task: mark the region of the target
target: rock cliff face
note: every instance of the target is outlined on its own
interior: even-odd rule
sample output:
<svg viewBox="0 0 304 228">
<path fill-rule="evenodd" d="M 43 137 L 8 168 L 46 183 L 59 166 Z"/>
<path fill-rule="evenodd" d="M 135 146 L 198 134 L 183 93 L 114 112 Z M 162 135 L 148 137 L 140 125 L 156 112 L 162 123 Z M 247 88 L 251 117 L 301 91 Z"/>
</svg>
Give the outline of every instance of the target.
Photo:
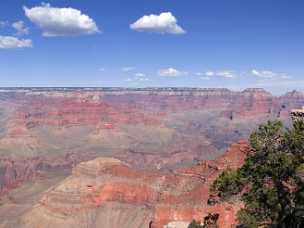
<svg viewBox="0 0 304 228">
<path fill-rule="evenodd" d="M 48 172 L 60 172 L 64 173 L 69 174 L 72 167 L 73 167 L 80 162 L 81 158 L 72 154 L 67 154 L 62 158 L 58 158 L 36 157 L 24 159 L 15 159 L 15 160 L 8 158 L 0 159 L 0 193 L 3 194 L 8 193 L 12 189 L 17 187 L 24 183 L 24 182 L 42 178 L 47 175 Z M 85 160 L 84 158 L 81 160 Z"/>
<path fill-rule="evenodd" d="M 260 123 L 268 119 L 279 118 L 288 123 L 289 109 L 302 107 L 304 103 L 304 94 L 294 91 L 280 97 L 275 97 L 261 89 L 248 89 L 241 92 L 234 92 L 227 89 L 184 89 L 168 88 L 134 89 L 106 88 L 102 89 L 90 88 L 31 88 L 25 89 L 14 88 L 10 89 L 0 89 L 0 195 L 28 180 L 42 177 L 51 169 L 69 170 L 81 161 L 85 161 L 99 157 L 115 157 L 140 169 L 159 170 L 176 168 L 186 166 L 198 160 L 206 160 L 213 159 L 221 155 L 230 144 L 248 136 L 249 132 Z"/>
<path fill-rule="evenodd" d="M 81 163 L 73 169 L 73 174 L 55 187 L 48 190 L 41 199 L 39 203 L 21 217 L 20 226 L 25 227 L 37 227 L 41 224 L 45 224 L 45 227 L 106 227 L 117 228 L 121 227 L 132 228 L 152 227 L 157 228 L 169 227 L 173 224 L 189 224 L 192 219 L 201 219 L 209 213 L 220 213 L 219 226 L 225 228 L 235 224 L 235 214 L 241 205 L 237 203 L 232 205 L 225 203 L 213 206 L 207 204 L 209 193 L 209 186 L 222 170 L 228 167 L 234 169 L 239 167 L 243 164 L 246 154 L 251 151 L 245 140 L 233 145 L 218 160 L 201 162 L 191 167 L 178 169 L 174 171 L 164 173 L 160 171 L 156 172 L 137 170 L 122 161 L 111 158 L 100 158 L 87 162 Z"/>
<path fill-rule="evenodd" d="M 241 92 L 236 92 L 225 89 L 152 88 L 144 89 L 98 88 L 8 88 L 0 90 L 0 227 L 41 227 L 81 227 L 123 227 L 129 228 L 144 227 L 185 227 L 191 219 L 201 219 L 209 213 L 220 213 L 219 223 L 221 227 L 230 227 L 235 221 L 235 213 L 241 205 L 220 204 L 213 206 L 207 206 L 209 186 L 222 170 L 228 167 L 235 168 L 241 166 L 249 149 L 246 142 L 234 143 L 246 137 L 260 123 L 277 117 L 289 125 L 289 110 L 304 106 L 304 93 L 293 91 L 283 96 L 276 97 L 261 89 L 247 89 Z M 58 184 L 58 180 L 69 175 L 66 179 Z M 36 199 L 42 194 L 39 203 Z M 224 152 L 232 144 L 230 149 Z"/>
</svg>

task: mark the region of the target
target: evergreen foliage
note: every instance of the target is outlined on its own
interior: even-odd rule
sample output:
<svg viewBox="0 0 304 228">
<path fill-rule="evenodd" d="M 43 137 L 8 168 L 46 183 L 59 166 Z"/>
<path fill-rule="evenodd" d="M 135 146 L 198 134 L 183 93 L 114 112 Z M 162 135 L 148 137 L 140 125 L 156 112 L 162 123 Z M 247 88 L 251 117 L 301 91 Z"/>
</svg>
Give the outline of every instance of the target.
<svg viewBox="0 0 304 228">
<path fill-rule="evenodd" d="M 195 220 L 194 220 L 189 224 L 188 228 L 202 228 L 204 227 L 200 224 L 202 223 Z"/>
<path fill-rule="evenodd" d="M 304 123 L 301 121 L 296 121 L 290 129 L 284 129 L 281 121 L 268 121 L 267 123 L 259 126 L 257 130 L 252 133 L 250 137 L 250 143 L 255 152 L 251 154 L 247 157 L 244 165 L 238 170 L 225 170 L 212 185 L 211 190 L 224 200 L 234 195 L 240 194 L 245 207 L 238 212 L 238 218 L 243 227 L 247 227 L 251 228 L 258 227 L 304 227 Z"/>
</svg>

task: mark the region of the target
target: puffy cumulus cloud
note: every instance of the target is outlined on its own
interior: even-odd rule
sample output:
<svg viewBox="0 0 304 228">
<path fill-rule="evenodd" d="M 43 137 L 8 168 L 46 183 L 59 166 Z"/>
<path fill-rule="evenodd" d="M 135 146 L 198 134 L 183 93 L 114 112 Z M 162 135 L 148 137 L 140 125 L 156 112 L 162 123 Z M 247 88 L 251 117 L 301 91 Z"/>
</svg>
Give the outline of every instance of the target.
<svg viewBox="0 0 304 228">
<path fill-rule="evenodd" d="M 215 75 L 220 76 L 226 78 L 233 78 L 236 76 L 230 71 L 218 71 L 220 72 L 216 72 Z"/>
<path fill-rule="evenodd" d="M 137 80 L 141 82 L 146 81 L 150 81 L 150 79 L 148 78 L 143 77 L 145 78 L 140 77 L 142 78 L 137 78 Z"/>
<path fill-rule="evenodd" d="M 205 76 L 206 76 L 210 77 L 215 75 L 215 72 L 209 71 L 208 70 L 205 74 Z"/>
<path fill-rule="evenodd" d="M 94 20 L 88 16 L 84 14 L 79 10 L 72 8 L 59 8 L 53 7 L 49 4 L 41 4 L 43 5 L 30 8 L 24 7 L 25 15 L 35 24 L 41 28 L 43 32 L 43 36 L 49 37 L 60 36 L 72 36 L 87 35 L 94 34 L 100 32 Z"/>
<path fill-rule="evenodd" d="M 210 80 L 213 75 L 214 77 L 214 72 L 210 71 L 206 71 L 208 72 L 199 72 L 195 73 L 195 75 L 200 77 L 200 79 L 206 80 Z"/>
<path fill-rule="evenodd" d="M 12 25 L 12 26 L 16 31 L 16 35 L 20 36 L 24 35 L 28 35 L 29 33 L 29 28 L 24 25 L 26 24 L 22 21 L 16 21 L 18 22 L 14 22 Z"/>
<path fill-rule="evenodd" d="M 31 48 L 32 46 L 32 40 L 28 39 L 19 39 L 15 37 L 11 36 L 0 36 L 0 48 L 3 49 L 23 48 Z"/>
<path fill-rule="evenodd" d="M 227 78 L 234 78 L 235 76 L 235 74 L 231 71 L 207 71 L 203 73 L 200 73 L 202 72 L 195 74 L 198 76 L 203 76 L 200 78 L 204 79 L 208 79 L 208 80 L 215 76 L 217 76 Z"/>
<path fill-rule="evenodd" d="M 137 83 L 150 81 L 151 80 L 147 77 L 146 76 L 146 75 L 142 73 L 138 73 L 136 74 L 135 74 L 133 78 L 128 78 L 125 80 L 123 81 L 128 82 L 130 82 Z"/>
<path fill-rule="evenodd" d="M 276 76 L 277 76 L 277 74 L 271 71 L 267 70 L 260 71 L 253 69 L 251 72 L 253 75 L 258 77 L 265 78 L 272 78 Z"/>
<path fill-rule="evenodd" d="M 251 74 L 259 78 L 264 79 L 276 79 L 280 78 L 281 79 L 290 79 L 293 78 L 289 75 L 284 73 L 279 73 L 268 70 L 264 70 L 258 71 L 260 70 L 253 69 L 251 72 Z"/>
<path fill-rule="evenodd" d="M 165 34 L 165 33 L 172 34 L 185 34 L 186 32 L 182 27 L 177 24 L 177 20 L 174 15 L 170 12 L 165 12 L 158 15 L 153 15 L 155 14 L 147 15 L 146 15 L 142 17 L 132 24 L 131 23 L 130 27 L 132 30 L 141 31 L 151 32 Z"/>
<path fill-rule="evenodd" d="M 146 81 L 150 81 L 150 80 L 145 73 L 137 72 L 139 73 L 135 73 L 134 76 L 133 80 L 136 81 L 142 82 Z"/>
<path fill-rule="evenodd" d="M 188 72 L 183 72 L 178 70 L 174 68 L 173 68 L 169 67 L 171 68 L 162 69 L 158 71 L 159 76 L 168 77 L 176 77 L 180 76 L 188 74 L 186 73 Z"/>
</svg>

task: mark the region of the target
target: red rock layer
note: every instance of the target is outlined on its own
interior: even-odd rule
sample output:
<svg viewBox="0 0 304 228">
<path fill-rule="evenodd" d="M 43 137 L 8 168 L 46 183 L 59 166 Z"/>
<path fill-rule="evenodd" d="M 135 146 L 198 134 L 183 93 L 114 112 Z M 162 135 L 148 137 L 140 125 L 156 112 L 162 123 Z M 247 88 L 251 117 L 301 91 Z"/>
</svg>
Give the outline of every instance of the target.
<svg viewBox="0 0 304 228">
<path fill-rule="evenodd" d="M 49 172 L 55 172 L 70 173 L 71 168 L 80 162 L 80 160 L 85 160 L 76 155 L 71 153 L 63 157 L 51 158 L 40 157 L 36 157 L 25 159 L 20 159 L 16 160 L 7 158 L 0 159 L 0 197 L 11 190 L 30 180 L 34 180 L 38 178 L 45 178 Z"/>
<path fill-rule="evenodd" d="M 72 98 L 51 97 L 35 96 L 29 96 L 25 103 L 18 108 L 16 114 L 16 118 L 20 123 L 24 123 L 26 127 L 33 128 L 41 126 L 69 127 L 82 125 L 87 126 L 97 126 L 105 128 L 113 128 L 122 124 L 155 124 L 159 123 L 156 116 L 153 117 L 131 107 L 127 107 L 123 109 L 119 107 L 115 107 L 103 101 L 96 102 L 76 99 L 78 97 Z"/>
<path fill-rule="evenodd" d="M 221 228 L 227 228 L 236 223 L 236 213 L 242 204 L 232 204 L 224 203 L 213 206 L 209 206 L 207 203 L 209 196 L 209 189 L 210 185 L 222 170 L 229 167 L 234 169 L 240 167 L 243 163 L 246 156 L 250 151 L 250 148 L 244 140 L 239 143 L 232 145 L 230 149 L 222 156 L 217 160 L 206 162 L 202 162 L 190 168 L 180 169 L 172 173 L 168 173 L 141 171 L 130 168 L 127 164 L 123 163 L 116 159 L 100 158 L 86 163 L 82 163 L 75 168 L 72 176 L 63 181 L 61 185 L 51 190 L 42 198 L 40 203 L 26 216 L 24 221 L 28 221 L 29 216 L 36 215 L 35 220 L 42 222 L 47 218 L 60 226 L 65 227 L 65 221 L 76 217 L 89 208 L 97 211 L 108 202 L 113 202 L 121 204 L 127 204 L 147 207 L 151 211 L 151 215 L 150 219 L 154 228 L 163 228 L 163 226 L 173 221 L 190 221 L 194 219 L 200 220 L 209 213 L 220 213 L 219 224 Z M 35 225 L 35 221 L 31 221 L 26 228 Z M 63 220 L 58 219 L 62 215 L 69 216 Z M 144 227 L 148 227 L 147 223 Z"/>
<path fill-rule="evenodd" d="M 275 97 L 262 89 L 248 89 L 241 92 L 233 92 L 226 89 L 156 89 L 136 89 L 132 90 L 122 89 L 103 90 L 75 89 L 18 89 L 0 92 L 0 108 L 7 111 L 7 118 L 0 119 L 1 123 L 0 144 L 1 161 L 0 166 L 0 191 L 4 192 L 25 181 L 39 177 L 42 167 L 47 167 L 55 164 L 59 167 L 71 167 L 78 162 L 90 159 L 87 155 L 83 155 L 83 148 L 78 148 L 74 145 L 64 145 L 56 144 L 56 152 L 60 151 L 59 156 L 40 156 L 40 153 L 53 150 L 49 148 L 52 143 L 47 137 L 41 139 L 36 130 L 41 128 L 48 129 L 52 136 L 54 129 L 65 129 L 68 137 L 78 126 L 91 128 L 98 134 L 94 142 L 105 141 L 102 134 L 97 133 L 106 129 L 110 133 L 107 140 L 111 141 L 113 137 L 120 133 L 128 139 L 132 137 L 129 132 L 123 132 L 122 125 L 154 127 L 164 127 L 167 117 L 176 113 L 191 113 L 197 111 L 210 113 L 213 118 L 201 119 L 196 117 L 187 124 L 167 127 L 166 130 L 172 130 L 172 140 L 166 148 L 161 145 L 155 150 L 143 152 L 128 148 L 124 148 L 118 151 L 111 151 L 115 157 L 134 165 L 144 168 L 151 168 L 173 167 L 177 164 L 214 157 L 218 155 L 223 143 L 239 140 L 238 134 L 232 135 L 233 131 L 240 132 L 250 130 L 243 126 L 246 130 L 229 127 L 229 122 L 213 126 L 205 131 L 202 126 L 209 122 L 216 121 L 220 118 L 229 119 L 249 125 L 254 119 L 256 123 L 273 118 L 280 118 L 287 122 L 290 109 L 304 106 L 304 93 L 293 91 L 281 97 Z M 202 143 L 194 137 L 200 134 L 209 136 Z M 68 157 L 72 150 L 74 154 L 73 163 Z M 130 142 L 134 145 L 143 143 L 135 140 Z M 103 152 L 103 144 L 95 150 Z M 144 143 L 150 144 L 148 136 Z M 200 128 L 196 133 L 195 128 Z M 191 135 L 190 129 L 194 129 Z M 89 145 L 92 141 L 86 141 Z M 63 135 L 59 134 L 58 139 Z M 74 153 L 76 149 L 78 153 Z"/>
<path fill-rule="evenodd" d="M 263 114 L 275 115 L 279 115 L 280 110 L 287 106 L 301 105 L 304 101 L 304 95 L 298 92 L 292 92 L 280 97 L 274 97 L 269 93 L 261 89 L 248 89 L 241 92 L 234 92 L 224 89 L 204 90 L 200 91 L 192 90 L 180 90 L 169 92 L 156 90 L 155 91 L 145 92 L 92 92 L 89 93 L 85 92 L 41 92 L 41 95 L 16 93 L 11 100 L 11 102 L 17 104 L 16 120 L 30 128 L 47 125 L 54 126 L 63 126 L 94 125 L 101 124 L 106 128 L 125 123 L 134 124 L 140 123 L 151 124 L 157 124 L 162 117 L 168 112 L 198 109 L 221 110 L 228 115 L 232 114 L 242 117 L 250 117 Z"/>
</svg>

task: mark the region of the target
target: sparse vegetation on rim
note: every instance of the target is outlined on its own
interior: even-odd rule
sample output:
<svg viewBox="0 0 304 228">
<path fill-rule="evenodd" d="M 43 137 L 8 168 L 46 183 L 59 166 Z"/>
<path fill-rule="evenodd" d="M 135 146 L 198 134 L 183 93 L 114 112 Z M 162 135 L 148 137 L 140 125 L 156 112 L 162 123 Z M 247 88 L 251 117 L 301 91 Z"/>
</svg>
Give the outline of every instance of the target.
<svg viewBox="0 0 304 228">
<path fill-rule="evenodd" d="M 260 125 L 250 136 L 250 143 L 255 152 L 250 154 L 241 168 L 235 171 L 231 170 L 224 171 L 216 180 L 211 187 L 211 191 L 223 200 L 227 200 L 233 196 L 240 196 L 244 204 L 244 208 L 238 212 L 238 219 L 241 227 L 304 227 L 304 122 L 300 120 L 294 122 L 291 128 L 285 129 L 280 121 L 269 121 L 265 124 Z"/>
</svg>

